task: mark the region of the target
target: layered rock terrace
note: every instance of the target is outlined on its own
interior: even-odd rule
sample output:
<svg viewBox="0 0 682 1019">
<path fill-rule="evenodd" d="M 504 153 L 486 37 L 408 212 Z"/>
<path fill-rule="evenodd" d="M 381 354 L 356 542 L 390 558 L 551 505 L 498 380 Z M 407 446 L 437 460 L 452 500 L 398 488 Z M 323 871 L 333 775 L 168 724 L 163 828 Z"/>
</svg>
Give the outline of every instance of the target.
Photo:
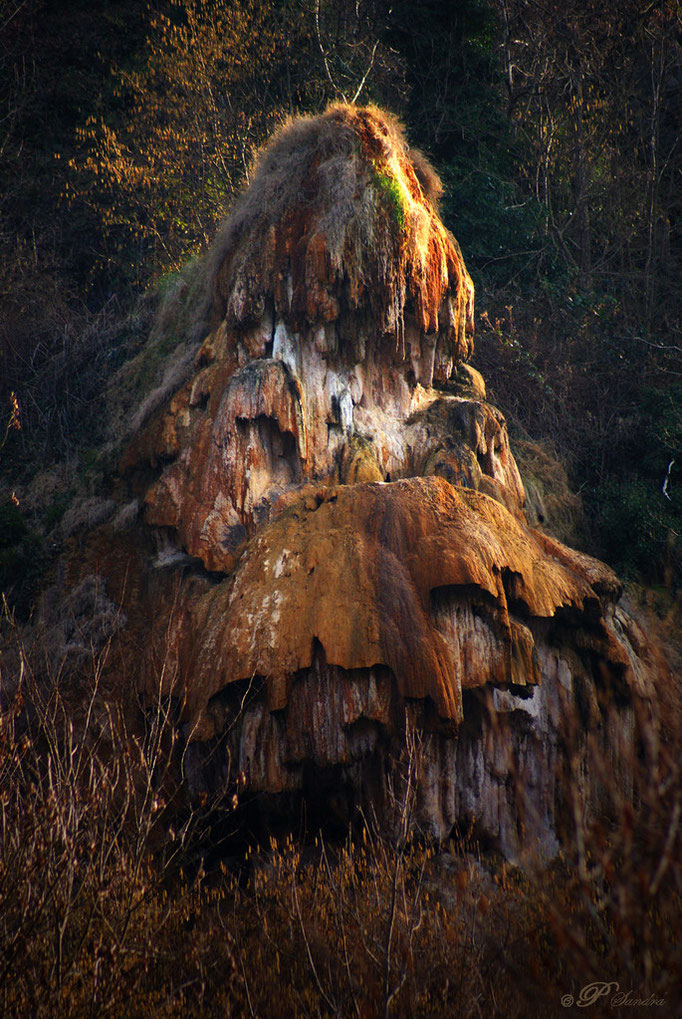
<svg viewBox="0 0 682 1019">
<path fill-rule="evenodd" d="M 194 356 L 190 375 L 138 431 L 121 456 L 117 482 L 120 501 L 140 498 L 144 511 L 123 528 L 107 524 L 91 534 L 82 570 L 98 569 L 127 616 L 118 647 L 152 694 L 159 684 L 181 702 L 190 783 L 195 792 L 241 779 L 249 793 L 326 795 L 351 818 L 359 806 L 389 819 L 408 730 L 420 735 L 416 823 L 442 839 L 457 824 L 470 824 L 509 857 L 533 843 L 554 850 L 562 827 L 561 761 L 566 718 L 577 719 L 581 734 L 595 733 L 625 786 L 634 737 L 634 702 L 647 694 L 655 669 L 639 626 L 619 607 L 620 583 L 607 567 L 527 525 L 524 493 L 502 414 L 486 401 L 484 380 L 466 364 L 473 351 L 473 287 L 458 246 L 437 215 L 438 178 L 423 156 L 409 149 L 398 122 L 374 108 L 334 106 L 321 116 L 296 120 L 282 128 L 260 155 L 252 179 L 218 238 L 207 267 L 213 310 L 210 329 Z"/>
</svg>

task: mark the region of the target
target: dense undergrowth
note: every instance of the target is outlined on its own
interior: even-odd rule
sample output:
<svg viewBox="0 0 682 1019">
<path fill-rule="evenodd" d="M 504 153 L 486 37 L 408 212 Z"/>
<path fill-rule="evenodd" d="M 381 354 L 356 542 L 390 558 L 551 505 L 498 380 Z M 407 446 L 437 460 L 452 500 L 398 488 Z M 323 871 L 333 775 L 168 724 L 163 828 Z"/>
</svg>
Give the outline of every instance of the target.
<svg viewBox="0 0 682 1019">
<path fill-rule="evenodd" d="M 588 767 L 599 779 L 602 811 L 588 818 L 576 778 L 578 729 L 566 728 L 566 786 L 573 806 L 572 834 L 561 856 L 549 864 L 528 862 L 524 872 L 480 851 L 469 832 L 454 832 L 445 846 L 408 834 L 420 766 L 420 741 L 409 733 L 396 792 L 396 824 L 390 833 L 367 821 L 341 837 L 320 831 L 269 837 L 254 846 L 242 821 L 238 776 L 221 799 L 190 804 L 180 784 L 185 747 L 173 698 L 143 704 L 107 686 L 108 644 L 83 643 L 77 669 L 48 650 L 49 632 L 19 628 L 6 612 L 2 630 L 3 661 L 0 724 L 0 1006 L 5 1016 L 183 1015 L 322 1016 L 549 1016 L 566 1014 L 565 1001 L 590 985 L 609 987 L 589 1014 L 612 1014 L 617 993 L 660 1004 L 661 1014 L 672 1015 L 682 995 L 682 844 L 679 769 L 679 690 L 669 690 L 661 729 L 650 711 L 640 718 L 641 757 L 635 764 L 635 805 L 618 794 L 609 764 L 594 749 Z M 637 1007 L 620 1003 L 618 1015 L 641 1014 Z M 221 852 L 216 852 L 216 830 L 221 832 Z"/>
</svg>

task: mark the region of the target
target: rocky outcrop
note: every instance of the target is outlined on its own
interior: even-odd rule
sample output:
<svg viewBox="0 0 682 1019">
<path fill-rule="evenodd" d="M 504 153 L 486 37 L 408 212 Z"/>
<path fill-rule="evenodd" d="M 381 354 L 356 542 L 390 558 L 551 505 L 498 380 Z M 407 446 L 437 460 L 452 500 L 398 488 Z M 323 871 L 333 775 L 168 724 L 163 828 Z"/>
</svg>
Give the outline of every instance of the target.
<svg viewBox="0 0 682 1019">
<path fill-rule="evenodd" d="M 95 558 L 127 617 L 120 646 L 148 687 L 180 697 L 187 740 L 187 775 L 194 792 L 239 780 L 252 793 L 324 795 L 349 817 L 360 806 L 389 821 L 399 798 L 396 781 L 405 747 L 419 745 L 417 823 L 442 838 L 458 823 L 469 824 L 511 858 L 539 842 L 547 852 L 556 848 L 563 817 L 561 776 L 566 723 L 597 736 L 626 789 L 633 744 L 635 700 L 645 697 L 655 671 L 639 627 L 618 606 L 620 584 L 609 568 L 530 527 L 524 513 L 525 495 L 501 413 L 486 401 L 483 379 L 465 363 L 473 348 L 473 288 L 457 245 L 436 214 L 438 180 L 422 156 L 410 150 L 396 121 L 373 108 L 338 107 L 285 125 L 261 154 L 251 182 L 217 240 L 207 271 L 213 300 L 212 327 L 196 353 L 190 376 L 136 434 L 119 461 L 119 498 L 142 500 L 143 520 L 128 513 L 126 530 L 105 525 L 90 540 L 87 569 Z"/>
</svg>

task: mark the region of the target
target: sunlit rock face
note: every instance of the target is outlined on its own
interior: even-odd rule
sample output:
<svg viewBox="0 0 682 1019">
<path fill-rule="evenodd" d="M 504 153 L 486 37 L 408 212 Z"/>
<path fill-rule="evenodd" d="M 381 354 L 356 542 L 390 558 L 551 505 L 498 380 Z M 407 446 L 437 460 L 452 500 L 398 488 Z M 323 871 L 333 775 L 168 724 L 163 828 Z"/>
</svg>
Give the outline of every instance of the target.
<svg viewBox="0 0 682 1019">
<path fill-rule="evenodd" d="M 185 770 L 193 792 L 230 785 L 238 775 L 252 795 L 305 793 L 350 818 L 361 808 L 392 824 L 399 802 L 408 732 L 419 785 L 413 823 L 444 839 L 455 824 L 469 826 L 512 859 L 530 845 L 552 853 L 561 833 L 564 720 L 570 717 L 583 735 L 596 734 L 624 789 L 633 742 L 633 700 L 645 695 L 653 674 L 642 633 L 617 606 L 620 584 L 608 568 L 527 526 L 523 490 L 501 413 L 486 402 L 483 380 L 465 364 L 473 349 L 473 288 L 456 242 L 437 215 L 438 180 L 422 156 L 409 150 L 398 124 L 374 108 L 337 107 L 283 127 L 261 154 L 252 180 L 218 239 L 210 261 L 213 325 L 196 355 L 192 375 L 133 439 L 121 459 L 119 488 L 142 495 L 145 522 L 137 525 L 134 554 L 104 527 L 95 540 L 103 574 L 126 607 L 128 652 L 151 694 L 156 687 L 180 697 L 188 746 Z M 155 571 L 140 551 L 156 535 Z M 150 651 L 162 646 L 163 669 Z"/>
</svg>

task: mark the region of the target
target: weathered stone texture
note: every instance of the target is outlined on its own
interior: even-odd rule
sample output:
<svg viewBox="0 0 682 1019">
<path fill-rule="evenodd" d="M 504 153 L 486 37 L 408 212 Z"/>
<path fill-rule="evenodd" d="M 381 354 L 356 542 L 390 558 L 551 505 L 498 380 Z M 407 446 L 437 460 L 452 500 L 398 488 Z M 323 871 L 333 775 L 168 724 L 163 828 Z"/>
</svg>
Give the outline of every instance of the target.
<svg viewBox="0 0 682 1019">
<path fill-rule="evenodd" d="M 524 512 L 525 495 L 502 414 L 486 402 L 484 380 L 464 363 L 473 350 L 473 288 L 456 243 L 443 226 L 396 123 L 375 110 L 334 106 L 325 116 L 293 122 L 262 153 L 251 185 L 227 222 L 212 256 L 213 328 L 197 352 L 192 375 L 135 437 L 120 459 L 120 486 L 142 496 L 144 511 L 133 560 L 108 566 L 111 584 L 126 605 L 128 647 L 141 647 L 137 667 L 151 693 L 159 683 L 183 701 L 189 780 L 194 790 L 228 783 L 241 771 L 247 790 L 277 794 L 309 789 L 311 767 L 352 792 L 353 802 L 388 818 L 395 807 L 393 776 L 411 727 L 421 741 L 417 822 L 444 838 L 455 823 L 469 823 L 510 857 L 532 843 L 556 849 L 562 811 L 559 780 L 564 722 L 578 719 L 581 734 L 597 733 L 627 787 L 636 698 L 645 697 L 655 673 L 642 633 L 617 606 L 620 584 L 608 567 L 529 527 Z M 156 542 L 156 556 L 140 561 L 139 546 Z"/>
</svg>

